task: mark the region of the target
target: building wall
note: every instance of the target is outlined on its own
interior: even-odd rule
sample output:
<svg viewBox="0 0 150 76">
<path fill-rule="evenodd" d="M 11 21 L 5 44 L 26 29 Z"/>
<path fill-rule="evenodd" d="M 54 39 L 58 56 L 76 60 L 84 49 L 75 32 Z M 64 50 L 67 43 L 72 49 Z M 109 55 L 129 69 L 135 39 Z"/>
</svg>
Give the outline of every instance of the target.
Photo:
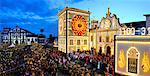
<svg viewBox="0 0 150 76">
<path fill-rule="evenodd" d="M 111 47 L 111 54 L 114 55 L 114 35 L 116 35 L 117 30 L 115 31 L 109 30 L 111 31 L 103 32 L 98 32 L 97 35 L 97 53 L 99 50 L 101 46 L 102 48 L 102 53 L 106 53 L 107 51 L 107 46 Z M 108 42 L 106 37 L 109 37 L 109 41 Z M 101 40 L 100 42 L 100 38 L 101 36 Z"/>
<path fill-rule="evenodd" d="M 65 52 L 66 52 L 66 41 L 64 40 L 66 40 L 65 36 L 58 36 L 58 50 Z"/>
<path fill-rule="evenodd" d="M 146 26 L 147 28 L 150 27 L 150 15 L 146 16 Z"/>
<path fill-rule="evenodd" d="M 27 41 L 26 39 L 27 43 L 27 45 L 31 45 L 32 41 L 35 43 L 38 43 L 38 37 L 27 37 Z"/>
<path fill-rule="evenodd" d="M 147 35 L 143 36 L 136 36 L 138 35 L 130 36 L 123 36 L 119 35 L 121 36 L 116 36 L 115 47 L 115 72 L 127 75 L 136 75 L 149 76 L 150 74 L 150 46 L 149 48 L 150 44 L 150 36 Z M 132 73 L 127 71 L 129 71 L 128 68 L 129 66 L 133 68 L 131 69 L 134 70 L 133 67 L 133 63 L 132 65 L 128 63 L 131 61 L 127 60 L 130 58 L 137 59 L 137 73 Z M 130 52 L 132 49 L 137 51 L 133 52 L 135 51 Z M 131 55 L 131 56 L 128 55 L 132 54 Z M 134 65 L 136 64 L 135 62 Z"/>
<path fill-rule="evenodd" d="M 68 24 L 67 29 L 67 34 L 68 32 L 67 39 L 68 37 L 67 42 L 68 45 L 67 46 L 68 53 L 71 52 L 79 50 L 77 49 L 82 50 L 87 50 L 89 49 L 89 45 L 88 42 L 89 44 L 88 40 L 89 42 L 88 34 L 88 24 L 89 14 L 85 13 L 78 9 L 75 9 L 75 10 L 71 8 L 73 10 L 69 10 L 70 8 L 68 10 L 68 15 L 67 13 L 68 17 L 68 20 L 67 18 L 68 23 L 67 24 Z M 59 28 L 58 33 L 59 33 L 58 38 L 58 50 L 60 50 L 64 52 L 66 52 L 66 15 L 66 11 L 65 11 L 58 16 L 59 20 L 59 24 L 58 27 L 59 25 L 58 30 Z M 81 36 L 75 35 L 75 34 L 72 29 L 72 19 L 76 16 L 79 15 L 85 18 L 87 22 L 87 30 L 85 34 Z M 85 44 L 84 46 L 84 40 L 88 41 L 87 42 L 86 46 Z M 70 40 L 74 41 L 73 42 L 73 44 L 70 44 Z M 78 40 L 80 41 L 80 45 L 77 44 Z M 64 27 L 63 28 L 63 29 L 60 28 Z"/>
</svg>

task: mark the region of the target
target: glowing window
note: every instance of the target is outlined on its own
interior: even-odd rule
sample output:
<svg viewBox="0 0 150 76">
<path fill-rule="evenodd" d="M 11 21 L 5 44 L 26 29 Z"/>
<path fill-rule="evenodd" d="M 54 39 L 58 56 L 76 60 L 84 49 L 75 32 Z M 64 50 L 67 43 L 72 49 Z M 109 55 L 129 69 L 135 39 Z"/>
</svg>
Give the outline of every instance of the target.
<svg viewBox="0 0 150 76">
<path fill-rule="evenodd" d="M 80 40 L 77 40 L 77 45 L 80 45 Z"/>
<path fill-rule="evenodd" d="M 101 35 L 99 38 L 99 42 L 101 42 Z"/>
<path fill-rule="evenodd" d="M 93 36 L 91 36 L 91 41 L 93 41 Z"/>
<path fill-rule="evenodd" d="M 87 40 L 84 40 L 84 45 L 87 45 Z"/>
<path fill-rule="evenodd" d="M 70 40 L 70 45 L 73 45 L 73 40 Z"/>
<path fill-rule="evenodd" d="M 109 42 L 109 36 L 106 36 L 106 42 Z"/>
</svg>

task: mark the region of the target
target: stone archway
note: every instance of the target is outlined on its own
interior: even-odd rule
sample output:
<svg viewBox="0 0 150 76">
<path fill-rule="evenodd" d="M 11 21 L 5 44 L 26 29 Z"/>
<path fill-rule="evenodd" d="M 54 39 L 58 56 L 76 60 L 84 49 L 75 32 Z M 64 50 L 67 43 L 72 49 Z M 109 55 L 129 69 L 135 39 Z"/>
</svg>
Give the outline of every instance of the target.
<svg viewBox="0 0 150 76">
<path fill-rule="evenodd" d="M 137 74 L 139 71 L 139 58 L 140 54 L 138 50 L 134 47 L 132 47 L 128 49 L 127 54 L 127 72 Z"/>
<path fill-rule="evenodd" d="M 102 47 L 100 46 L 99 48 L 98 55 L 102 55 Z"/>
</svg>

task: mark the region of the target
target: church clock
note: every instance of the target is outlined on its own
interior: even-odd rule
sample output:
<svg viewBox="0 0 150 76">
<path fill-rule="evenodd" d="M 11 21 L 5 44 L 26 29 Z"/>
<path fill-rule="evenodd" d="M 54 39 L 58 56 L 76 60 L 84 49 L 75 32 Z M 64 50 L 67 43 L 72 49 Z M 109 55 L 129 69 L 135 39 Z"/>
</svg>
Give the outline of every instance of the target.
<svg viewBox="0 0 150 76">
<path fill-rule="evenodd" d="M 86 20 L 83 16 L 77 15 L 73 17 L 72 20 L 72 30 L 74 34 L 78 36 L 82 36 L 86 33 L 87 27 L 87 21 Z"/>
</svg>

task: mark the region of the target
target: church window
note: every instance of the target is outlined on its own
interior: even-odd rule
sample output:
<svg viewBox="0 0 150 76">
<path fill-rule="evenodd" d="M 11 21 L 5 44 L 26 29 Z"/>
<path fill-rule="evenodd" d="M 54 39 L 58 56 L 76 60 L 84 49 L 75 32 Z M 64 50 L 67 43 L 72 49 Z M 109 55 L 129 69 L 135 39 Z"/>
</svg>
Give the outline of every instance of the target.
<svg viewBox="0 0 150 76">
<path fill-rule="evenodd" d="M 77 45 L 80 45 L 80 40 L 77 40 Z"/>
<path fill-rule="evenodd" d="M 87 45 L 87 40 L 84 40 L 84 45 Z"/>
<path fill-rule="evenodd" d="M 70 45 L 73 45 L 73 40 L 70 40 Z"/>
<path fill-rule="evenodd" d="M 106 42 L 109 42 L 109 36 L 106 36 Z"/>
<path fill-rule="evenodd" d="M 99 38 L 99 42 L 101 42 L 101 35 Z"/>
</svg>

